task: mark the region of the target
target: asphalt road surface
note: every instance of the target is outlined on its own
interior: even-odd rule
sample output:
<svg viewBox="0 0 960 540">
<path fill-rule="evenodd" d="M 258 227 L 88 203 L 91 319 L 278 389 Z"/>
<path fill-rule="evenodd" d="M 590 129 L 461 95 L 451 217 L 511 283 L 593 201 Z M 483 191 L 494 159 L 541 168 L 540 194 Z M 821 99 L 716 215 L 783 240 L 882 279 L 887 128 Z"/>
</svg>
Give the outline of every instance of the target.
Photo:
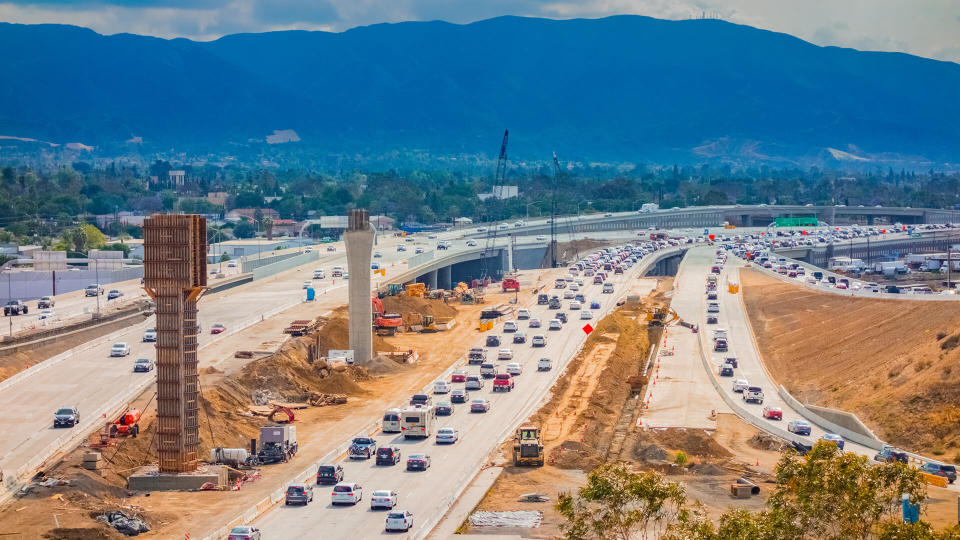
<svg viewBox="0 0 960 540">
<path fill-rule="evenodd" d="M 516 388 L 511 392 L 492 392 L 492 380 L 486 380 L 484 389 L 470 393 L 470 399 L 482 397 L 490 400 L 492 407 L 488 413 L 470 413 L 468 404 L 456 404 L 453 416 L 438 417 L 437 427 L 450 427 L 460 430 L 460 441 L 453 445 L 437 446 L 432 436 L 425 440 L 405 440 L 397 434 L 380 434 L 376 436 L 379 445 L 396 445 L 402 450 L 402 462 L 394 466 L 376 466 L 373 460 L 343 460 L 346 481 L 359 483 L 363 489 L 363 500 L 355 506 L 333 506 L 330 502 L 331 486 L 316 487 L 315 501 L 305 507 L 280 507 L 263 516 L 256 524 L 263 532 L 265 539 L 288 539 L 316 537 L 320 530 L 324 539 L 345 539 L 372 538 L 384 533 L 386 511 L 369 509 L 370 495 L 374 490 L 389 489 L 398 492 L 400 502 L 396 509 L 414 513 L 413 537 L 424 537 L 453 501 L 458 490 L 467 484 L 488 456 L 543 399 L 568 362 L 577 354 L 587 336 L 582 327 L 588 322 L 594 324 L 614 307 L 617 300 L 627 294 L 629 281 L 631 294 L 647 294 L 655 284 L 655 279 L 636 281 L 637 270 L 635 265 L 626 274 L 612 277 L 615 287 L 615 294 L 601 294 L 601 285 L 586 284 L 582 289 L 588 302 L 598 300 L 602 309 L 593 311 L 593 320 L 581 320 L 577 311 L 568 309 L 570 300 L 563 301 L 563 311 L 568 312 L 569 322 L 559 331 L 549 331 L 546 326 L 555 312 L 544 306 L 532 306 L 532 314 L 543 322 L 542 329 L 528 329 L 526 321 L 517 321 L 528 337 L 527 344 L 501 346 L 514 349 L 514 361 L 523 364 L 523 374 L 515 378 Z M 405 460 L 412 453 L 428 453 L 432 459 L 432 466 L 424 472 L 405 471 Z M 540 357 L 550 357 L 555 365 L 550 372 L 537 372 L 536 365 Z M 547 336 L 547 347 L 533 349 L 528 341 L 534 333 Z M 471 374 L 479 373 L 479 366 L 463 366 Z M 501 322 L 491 332 L 504 336 Z M 497 348 L 488 348 L 488 358 L 495 357 Z M 484 346 L 485 336 L 478 336 L 476 346 Z M 502 372 L 507 361 L 495 361 Z M 434 396 L 434 400 L 444 400 L 446 396 Z M 410 396 L 396 396 L 406 400 Z"/>
</svg>

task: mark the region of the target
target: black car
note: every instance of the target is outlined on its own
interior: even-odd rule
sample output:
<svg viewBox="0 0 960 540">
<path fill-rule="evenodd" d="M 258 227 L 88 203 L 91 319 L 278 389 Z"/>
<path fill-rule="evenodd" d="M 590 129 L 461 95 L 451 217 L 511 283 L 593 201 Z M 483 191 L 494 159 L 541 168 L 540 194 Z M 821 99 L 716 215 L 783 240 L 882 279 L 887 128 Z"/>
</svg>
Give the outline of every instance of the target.
<svg viewBox="0 0 960 540">
<path fill-rule="evenodd" d="M 568 322 L 567 315 L 565 312 L 559 312 L 555 314 L 555 318 L 559 320 L 563 323 L 567 323 Z"/>
<path fill-rule="evenodd" d="M 732 367 L 727 364 L 723 364 L 725 365 L 721 366 L 719 374 L 723 377 L 730 377 L 734 376 L 734 371 Z"/>
<path fill-rule="evenodd" d="M 287 487 L 285 494 L 285 505 L 301 504 L 305 505 L 313 500 L 313 487 L 306 484 L 295 484 Z"/>
<path fill-rule="evenodd" d="M 726 357 L 725 360 L 725 364 L 731 365 L 730 366 L 735 369 L 738 368 L 738 362 L 736 357 Z"/>
<path fill-rule="evenodd" d="M 406 470 L 425 470 L 431 466 L 431 459 L 429 455 L 425 454 L 412 454 L 407 461 Z"/>
<path fill-rule="evenodd" d="M 514 335 L 513 339 L 513 343 L 516 344 L 522 344 L 526 343 L 526 336 L 521 332 L 519 332 Z"/>
<path fill-rule="evenodd" d="M 718 323 L 718 319 L 716 315 L 714 314 L 708 314 L 706 320 L 706 324 L 716 324 Z"/>
<path fill-rule="evenodd" d="M 453 407 L 451 402 L 447 401 L 441 401 L 437 403 L 435 408 L 435 412 L 437 416 L 448 416 L 453 414 Z"/>
<path fill-rule="evenodd" d="M 486 347 L 499 347 L 501 342 L 499 335 L 488 335 L 486 339 Z"/>
<path fill-rule="evenodd" d="M 377 450 L 375 465 L 396 465 L 401 459 L 401 450 L 397 447 L 382 447 Z"/>
<path fill-rule="evenodd" d="M 455 389 L 451 391 L 450 398 L 451 403 L 466 403 L 469 399 L 469 391 L 462 389 Z"/>
<path fill-rule="evenodd" d="M 330 485 L 342 482 L 344 477 L 344 471 L 342 466 L 338 464 L 322 464 L 318 466 L 318 470 L 316 474 L 316 483 L 319 485 Z"/>
<path fill-rule="evenodd" d="M 79 423 L 79 414 L 78 409 L 75 405 L 70 407 L 64 407 L 59 409 L 55 412 L 54 427 L 72 427 Z"/>
<path fill-rule="evenodd" d="M 429 395 L 423 394 L 414 394 L 409 402 L 410 406 L 423 406 L 430 405 L 432 400 Z"/>
</svg>

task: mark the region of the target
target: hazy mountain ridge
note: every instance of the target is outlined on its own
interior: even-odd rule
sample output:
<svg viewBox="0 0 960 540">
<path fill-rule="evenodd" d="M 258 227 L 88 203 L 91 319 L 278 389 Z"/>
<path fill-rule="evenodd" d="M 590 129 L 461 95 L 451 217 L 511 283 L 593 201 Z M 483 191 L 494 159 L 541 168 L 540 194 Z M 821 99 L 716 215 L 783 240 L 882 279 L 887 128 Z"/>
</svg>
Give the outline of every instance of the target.
<svg viewBox="0 0 960 540">
<path fill-rule="evenodd" d="M 706 158 L 798 162 L 836 158 L 830 148 L 864 157 L 885 156 L 882 160 L 960 161 L 960 65 L 899 54 L 818 47 L 793 37 L 715 20 L 663 21 L 633 15 L 594 20 L 553 20 L 504 17 L 463 25 L 435 22 L 373 25 L 338 33 L 292 31 L 227 36 L 212 42 L 161 39 L 127 34 L 103 36 L 87 29 L 67 26 L 0 24 L 0 49 L 18 52 L 0 57 L 0 135 L 114 147 L 135 136 L 143 138 L 144 148 L 224 150 L 252 139 L 262 141 L 276 130 L 295 130 L 304 149 L 322 152 L 387 152 L 399 148 L 424 148 L 435 154 L 495 152 L 503 127 L 510 127 L 512 154 L 537 160 L 555 149 L 569 158 L 632 161 L 693 161 Z"/>
</svg>

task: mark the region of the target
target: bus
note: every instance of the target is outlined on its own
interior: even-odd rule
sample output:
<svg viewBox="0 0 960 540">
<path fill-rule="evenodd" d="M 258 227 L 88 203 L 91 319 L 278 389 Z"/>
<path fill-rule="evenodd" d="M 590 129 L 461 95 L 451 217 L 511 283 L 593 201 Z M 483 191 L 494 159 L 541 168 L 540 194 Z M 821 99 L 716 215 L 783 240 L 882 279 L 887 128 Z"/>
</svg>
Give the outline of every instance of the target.
<svg viewBox="0 0 960 540">
<path fill-rule="evenodd" d="M 431 436 L 434 430 L 434 426 L 436 419 L 435 410 L 433 406 L 415 406 L 404 409 L 401 414 L 401 432 L 405 439 L 414 438 L 427 438 Z"/>
</svg>

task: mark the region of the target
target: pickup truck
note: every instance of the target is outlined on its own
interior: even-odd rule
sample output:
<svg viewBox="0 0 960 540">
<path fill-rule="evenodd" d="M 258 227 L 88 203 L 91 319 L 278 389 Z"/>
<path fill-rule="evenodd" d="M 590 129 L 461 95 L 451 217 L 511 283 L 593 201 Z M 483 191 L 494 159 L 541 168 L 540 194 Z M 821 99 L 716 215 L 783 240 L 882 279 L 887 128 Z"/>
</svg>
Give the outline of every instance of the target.
<svg viewBox="0 0 960 540">
<path fill-rule="evenodd" d="M 12 300 L 4 305 L 4 316 L 13 316 L 27 314 L 28 312 L 28 306 L 24 302 L 17 300 Z"/>
<path fill-rule="evenodd" d="M 547 294 L 538 294 L 537 301 L 538 305 L 544 305 L 548 304 L 549 300 L 549 298 Z"/>
<path fill-rule="evenodd" d="M 472 348 L 468 354 L 468 364 L 472 365 L 476 365 L 484 363 L 486 359 L 486 355 L 485 351 L 481 348 Z"/>
<path fill-rule="evenodd" d="M 500 373 L 495 376 L 493 383 L 493 388 L 491 389 L 495 392 L 500 391 L 506 391 L 508 392 L 514 390 L 514 384 L 513 379 L 511 375 L 507 373 Z"/>
<path fill-rule="evenodd" d="M 85 297 L 95 297 L 103 294 L 104 290 L 103 287 L 97 284 L 88 285 L 85 289 Z"/>
<path fill-rule="evenodd" d="M 55 305 L 55 299 L 50 296 L 42 296 L 38 301 L 38 309 L 52 309 Z"/>
</svg>

